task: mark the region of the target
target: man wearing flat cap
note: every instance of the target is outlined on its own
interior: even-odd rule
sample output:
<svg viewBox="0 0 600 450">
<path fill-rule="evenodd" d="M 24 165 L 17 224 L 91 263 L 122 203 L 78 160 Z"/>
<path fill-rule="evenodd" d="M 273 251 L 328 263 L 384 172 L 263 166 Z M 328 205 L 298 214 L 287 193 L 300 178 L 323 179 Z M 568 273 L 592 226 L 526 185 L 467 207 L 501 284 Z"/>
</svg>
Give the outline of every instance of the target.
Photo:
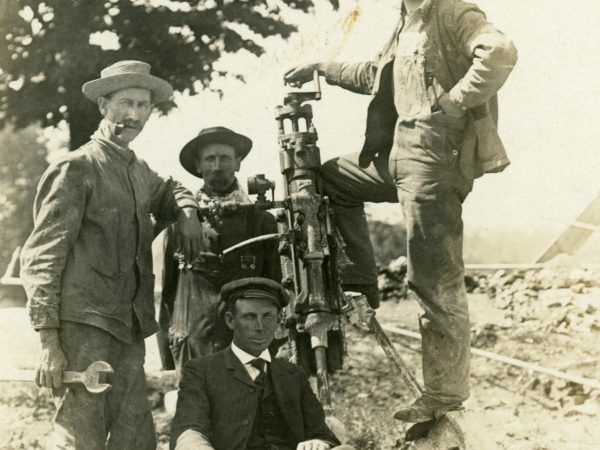
<svg viewBox="0 0 600 450">
<path fill-rule="evenodd" d="M 212 355 L 191 360 L 184 366 L 171 438 L 171 449 L 182 450 L 326 450 L 330 449 L 353 450 L 350 446 L 342 445 L 326 424 L 323 409 L 310 387 L 307 377 L 301 367 L 272 357 L 267 349 L 273 339 L 281 309 L 289 303 L 288 294 L 280 284 L 268 279 L 253 277 L 229 282 L 221 290 L 221 301 L 226 304 L 226 324 L 233 332 L 233 341 L 229 347 Z"/>
<path fill-rule="evenodd" d="M 231 340 L 231 334 L 218 310 L 219 289 L 227 282 L 246 277 L 259 276 L 279 281 L 281 276 L 277 244 L 272 241 L 250 247 L 226 256 L 220 260 L 217 256 L 224 250 L 245 240 L 264 234 L 276 232 L 275 220 L 269 212 L 258 210 L 246 210 L 224 215 L 218 218 L 210 217 L 202 222 L 203 251 L 190 270 L 179 270 L 179 264 L 174 254 L 173 229 L 169 229 L 165 235 L 163 285 L 160 318 L 159 346 L 165 368 L 181 370 L 183 363 L 193 357 L 210 354 L 227 346 Z M 180 151 L 180 164 L 191 174 L 204 180 L 204 184 L 197 194 L 198 203 L 205 206 L 214 201 L 223 202 L 233 201 L 244 202 L 251 201 L 236 179 L 242 161 L 252 149 L 252 140 L 225 127 L 205 128 Z"/>
<path fill-rule="evenodd" d="M 162 222 L 177 222 L 180 249 L 191 261 L 199 251 L 201 230 L 197 214 L 197 202 L 192 194 L 175 181 L 162 178 L 134 154 L 128 145 L 143 129 L 155 103 L 168 100 L 173 90 L 166 81 L 150 74 L 150 65 L 139 61 L 120 61 L 102 70 L 100 78 L 84 84 L 82 89 L 85 97 L 98 104 L 103 119 L 89 142 L 50 165 L 39 183 L 34 206 L 34 228 L 23 248 L 21 256 L 21 277 L 28 296 L 28 309 L 33 327 L 39 332 L 42 344 L 42 358 L 36 376 L 38 385 L 52 388 L 58 410 L 55 417 L 54 448 L 69 449 L 155 449 L 156 441 L 150 406 L 147 399 L 144 370 L 144 338 L 157 331 L 154 306 L 151 244 L 154 236 L 151 216 Z M 82 384 L 62 385 L 62 371 L 83 371 L 96 360 L 107 361 L 114 370 L 111 390 L 100 394 L 89 393 Z"/>
</svg>

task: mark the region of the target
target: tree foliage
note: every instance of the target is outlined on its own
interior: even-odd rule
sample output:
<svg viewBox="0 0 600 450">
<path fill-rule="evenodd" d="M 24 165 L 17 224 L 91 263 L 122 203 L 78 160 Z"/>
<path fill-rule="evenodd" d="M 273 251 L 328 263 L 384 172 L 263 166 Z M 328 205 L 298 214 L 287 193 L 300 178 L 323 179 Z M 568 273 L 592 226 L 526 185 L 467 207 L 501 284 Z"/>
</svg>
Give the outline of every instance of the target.
<svg viewBox="0 0 600 450">
<path fill-rule="evenodd" d="M 262 38 L 273 36 L 288 37 L 296 28 L 284 20 L 282 11 L 287 8 L 308 11 L 313 5 L 313 0 L 19 0 L 0 0 L 0 127 L 10 124 L 20 128 L 36 122 L 44 126 L 54 126 L 64 119 L 69 123 L 72 149 L 87 141 L 99 118 L 97 107 L 82 96 L 81 87 L 84 82 L 98 77 L 101 69 L 120 59 L 140 59 L 152 65 L 152 73 L 169 81 L 176 91 L 193 94 L 210 86 L 212 80 L 225 74 L 215 71 L 214 64 L 223 54 L 246 51 L 259 56 L 263 51 Z M 99 38 L 113 43 L 112 47 L 98 45 Z M 160 109 L 165 113 L 174 104 L 163 104 Z"/>
<path fill-rule="evenodd" d="M 0 131 L 0 276 L 4 273 L 7 263 L 16 247 L 22 245 L 33 227 L 32 207 L 38 181 L 47 166 L 46 157 L 46 146 L 38 127 L 30 126 L 15 132 L 9 126 Z"/>
</svg>

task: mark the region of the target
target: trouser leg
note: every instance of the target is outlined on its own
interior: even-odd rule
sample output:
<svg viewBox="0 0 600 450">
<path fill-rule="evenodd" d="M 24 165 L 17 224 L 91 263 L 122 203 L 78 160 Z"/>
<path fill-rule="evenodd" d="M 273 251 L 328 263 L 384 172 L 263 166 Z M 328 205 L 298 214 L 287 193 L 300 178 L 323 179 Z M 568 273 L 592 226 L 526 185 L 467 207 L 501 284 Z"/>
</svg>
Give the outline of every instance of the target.
<svg viewBox="0 0 600 450">
<path fill-rule="evenodd" d="M 363 205 L 363 201 L 376 202 L 397 202 L 396 190 L 392 180 L 387 171 L 387 158 L 378 159 L 366 169 L 361 168 L 358 163 L 358 153 L 336 158 L 325 163 L 321 170 L 325 194 L 329 197 L 334 209 L 335 224 L 342 239 L 342 248 L 348 261 L 341 261 L 341 280 L 344 285 L 377 285 L 377 271 L 373 249 L 369 236 L 369 231 Z"/>
<path fill-rule="evenodd" d="M 83 450 L 105 449 L 108 430 L 105 409 L 107 392 L 97 394 L 89 393 L 81 383 L 66 385 L 62 389 L 53 391 L 54 400 L 57 406 L 57 412 L 54 419 L 54 430 L 53 434 L 54 448 L 64 450 L 70 449 Z M 67 371 L 84 371 L 93 361 L 103 360 L 113 364 L 113 358 L 109 356 L 119 352 L 118 343 L 107 333 L 97 328 L 70 322 L 62 322 L 59 331 L 61 346 L 68 361 Z"/>
<path fill-rule="evenodd" d="M 54 436 L 55 448 L 63 450 L 70 449 L 82 450 L 111 449 L 154 449 L 156 445 L 154 426 L 146 392 L 145 376 L 143 371 L 144 353 L 144 342 L 140 335 L 130 344 L 120 342 L 105 331 L 95 327 L 71 322 L 62 322 L 59 332 L 62 348 L 68 360 L 68 370 L 83 371 L 93 362 L 100 360 L 108 362 L 115 371 L 111 378 L 112 389 L 100 394 L 89 393 L 82 384 L 70 384 L 67 388 L 55 393 L 55 398 L 58 408 L 55 418 Z"/>
<path fill-rule="evenodd" d="M 407 249 L 409 286 L 416 292 L 425 313 L 419 318 L 422 341 L 423 376 L 426 394 L 434 399 L 447 403 L 459 402 L 469 397 L 469 370 L 470 338 L 469 319 L 462 258 L 462 221 L 460 216 L 461 206 L 458 198 L 447 198 L 434 201 L 402 200 L 405 213 L 408 242 Z"/>
<path fill-rule="evenodd" d="M 223 308 L 219 301 L 220 296 L 219 290 L 200 273 L 191 272 L 187 275 L 191 283 L 189 291 L 189 306 L 188 319 L 190 355 L 193 358 L 212 354 L 225 348 L 230 344 L 232 337 L 232 332 L 225 323 Z"/>
<path fill-rule="evenodd" d="M 107 449 L 114 450 L 136 449 L 143 450 L 152 450 L 156 448 L 156 441 L 155 430 L 150 406 L 147 396 L 147 390 L 144 369 L 145 345 L 141 335 L 138 335 L 131 344 L 123 343 L 118 362 L 114 368 L 115 372 L 113 386 L 107 397 L 107 405 L 108 415 L 110 419 Z"/>
<path fill-rule="evenodd" d="M 462 141 L 462 129 L 453 129 L 446 124 L 433 121 L 429 123 L 398 124 L 395 137 L 395 148 L 390 158 L 390 170 L 394 175 L 404 213 L 407 236 L 408 280 L 410 288 L 417 294 L 424 312 L 420 319 L 423 354 L 423 374 L 425 386 L 425 396 L 446 403 L 455 403 L 466 399 L 469 394 L 470 330 L 466 292 L 464 284 L 462 203 L 472 186 L 472 182 L 463 178 L 459 170 L 457 149 Z"/>
</svg>

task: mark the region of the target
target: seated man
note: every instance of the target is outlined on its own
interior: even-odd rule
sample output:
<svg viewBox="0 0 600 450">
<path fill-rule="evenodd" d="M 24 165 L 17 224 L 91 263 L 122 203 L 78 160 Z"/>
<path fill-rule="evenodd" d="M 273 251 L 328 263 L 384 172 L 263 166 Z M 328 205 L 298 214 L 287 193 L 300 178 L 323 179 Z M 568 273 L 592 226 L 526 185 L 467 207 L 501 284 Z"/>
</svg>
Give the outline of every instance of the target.
<svg viewBox="0 0 600 450">
<path fill-rule="evenodd" d="M 172 227 L 165 234 L 163 283 L 159 322 L 161 326 L 159 345 L 164 368 L 181 370 L 182 365 L 191 358 L 211 354 L 228 346 L 232 337 L 217 309 L 220 288 L 226 283 L 241 278 L 259 276 L 281 281 L 281 272 L 276 241 L 271 241 L 246 248 L 228 255 L 221 261 L 216 257 L 225 249 L 253 237 L 276 232 L 275 218 L 269 213 L 261 210 L 241 210 L 218 218 L 210 217 L 202 222 L 204 253 L 195 261 L 190 270 L 182 271 L 178 270 L 178 261 L 174 258 L 175 246 Z M 252 148 L 252 140 L 225 127 L 205 128 L 183 147 L 179 158 L 182 165 L 189 173 L 204 180 L 204 184 L 195 196 L 202 207 L 213 201 L 252 202 L 239 184 L 235 175 L 244 159 Z M 175 365 L 166 338 L 167 333 L 175 361 Z"/>
<path fill-rule="evenodd" d="M 350 446 L 342 445 L 326 425 L 322 407 L 312 390 L 302 368 L 279 359 L 272 359 L 267 349 L 273 339 L 280 311 L 288 302 L 288 295 L 284 288 L 272 280 L 257 277 L 242 279 L 228 283 L 221 289 L 221 301 L 226 304 L 225 320 L 234 335 L 232 344 L 228 348 L 212 355 L 191 360 L 184 366 L 171 439 L 171 450 L 327 450 L 333 448 L 340 450 L 354 450 Z"/>
</svg>

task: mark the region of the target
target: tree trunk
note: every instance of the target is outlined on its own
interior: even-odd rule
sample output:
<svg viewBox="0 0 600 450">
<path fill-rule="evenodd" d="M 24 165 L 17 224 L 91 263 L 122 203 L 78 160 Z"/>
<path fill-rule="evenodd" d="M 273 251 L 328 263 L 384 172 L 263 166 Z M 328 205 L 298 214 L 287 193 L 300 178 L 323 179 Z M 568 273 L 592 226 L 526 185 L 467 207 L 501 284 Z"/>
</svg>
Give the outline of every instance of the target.
<svg viewBox="0 0 600 450">
<path fill-rule="evenodd" d="M 97 105 L 86 99 L 79 100 L 68 106 L 69 116 L 70 146 L 70 150 L 75 150 L 90 140 L 90 137 L 97 128 L 101 118 Z"/>
</svg>

